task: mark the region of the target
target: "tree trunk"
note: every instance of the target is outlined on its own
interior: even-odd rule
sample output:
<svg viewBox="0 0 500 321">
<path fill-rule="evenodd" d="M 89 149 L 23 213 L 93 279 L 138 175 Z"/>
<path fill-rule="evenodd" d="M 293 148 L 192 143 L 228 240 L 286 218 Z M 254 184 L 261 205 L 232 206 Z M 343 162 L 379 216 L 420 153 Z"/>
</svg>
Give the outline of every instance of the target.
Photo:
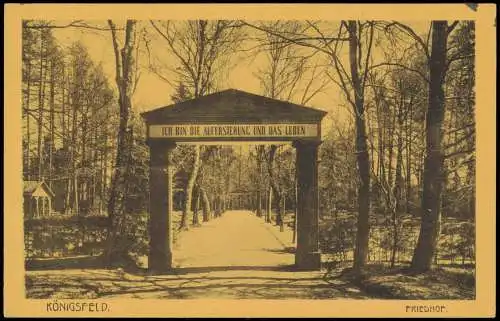
<svg viewBox="0 0 500 321">
<path fill-rule="evenodd" d="M 468 200 L 468 207 L 469 217 L 467 217 L 473 221 L 474 221 L 476 216 L 475 215 L 475 176 L 476 178 L 475 169 L 475 162 L 469 162 L 468 166 L 467 167 L 468 175 L 466 181 L 468 185 L 472 186 L 472 191 L 469 195 Z"/>
<path fill-rule="evenodd" d="M 411 186 L 411 167 L 412 145 L 412 125 L 413 121 L 412 104 L 410 104 L 408 113 L 407 122 L 406 138 L 407 142 L 406 163 L 406 212 L 411 214 L 411 202 L 412 194 L 411 196 L 412 191 Z"/>
<path fill-rule="evenodd" d="M 31 144 L 30 127 L 30 111 L 29 113 L 30 108 L 31 86 L 31 62 L 28 62 L 28 66 L 27 87 L 26 108 L 27 110 L 26 114 L 27 120 L 27 142 L 26 147 L 27 151 L 26 158 L 26 164 L 27 168 L 26 170 L 27 176 L 27 180 L 31 180 L 31 164 L 30 159 L 31 161 L 30 148 Z"/>
<path fill-rule="evenodd" d="M 262 145 L 258 145 L 260 146 L 257 146 L 257 195 L 257 215 L 258 217 L 262 217 L 262 186 L 263 178 L 262 165 L 262 161 L 264 148 Z"/>
<path fill-rule="evenodd" d="M 266 217 L 266 221 L 267 223 L 271 223 L 272 204 L 272 189 L 271 185 L 269 185 L 268 190 L 267 204 Z"/>
<path fill-rule="evenodd" d="M 199 212 L 200 198 L 200 191 L 199 186 L 196 190 L 195 197 L 195 201 L 193 211 L 193 218 L 192 225 L 195 226 L 199 226 L 200 224 L 198 212 Z"/>
<path fill-rule="evenodd" d="M 101 195 L 101 204 L 106 197 L 108 185 L 108 127 L 106 123 L 104 130 L 105 130 L 104 137 L 104 148 L 103 163 L 103 167 Z M 109 118 L 108 110 L 107 112 L 106 110 L 107 118 Z"/>
<path fill-rule="evenodd" d="M 203 222 L 208 222 L 210 219 L 210 202 L 207 194 L 204 188 L 200 187 L 200 190 L 202 199 L 203 217 Z"/>
<path fill-rule="evenodd" d="M 297 207 L 298 200 L 297 202 L 298 195 L 298 191 L 297 178 L 295 174 L 294 187 L 294 214 L 293 229 L 292 242 L 294 243 L 296 242 L 297 228 Z"/>
<path fill-rule="evenodd" d="M 119 124 L 117 143 L 116 164 L 111 183 L 110 195 L 108 205 L 109 225 L 106 248 L 105 249 L 105 261 L 107 265 L 121 265 L 128 261 L 128 251 L 129 243 L 125 234 L 126 220 L 128 210 L 126 205 L 127 183 L 130 173 L 130 168 L 132 141 L 132 133 L 130 121 L 130 112 L 132 109 L 132 103 L 131 98 L 134 85 L 134 62 L 136 31 L 136 22 L 133 20 L 126 20 L 125 39 L 123 49 L 119 50 L 115 24 L 110 20 L 108 20 L 112 34 L 113 47 L 115 52 L 116 74 L 116 81 L 119 92 L 118 102 L 120 119 Z"/>
<path fill-rule="evenodd" d="M 358 38 L 357 25 L 356 21 L 348 20 L 349 40 L 349 56 L 351 75 L 355 98 L 355 104 L 354 108 L 356 131 L 356 138 L 355 145 L 357 160 L 359 178 L 358 197 L 358 214 L 356 240 L 355 245 L 353 269 L 355 273 L 360 273 L 365 265 L 368 253 L 369 239 L 369 228 L 370 186 L 370 162 L 367 147 L 366 127 L 364 113 L 364 97 L 362 85 L 357 65 L 358 61 Z"/>
<path fill-rule="evenodd" d="M 283 223 L 282 202 L 282 198 L 283 196 L 277 183 L 276 182 L 274 171 L 274 162 L 276 151 L 277 153 L 278 146 L 274 145 L 271 145 L 269 153 L 268 166 L 268 171 L 271 191 L 274 191 L 275 200 L 277 209 L 276 218 L 276 225 L 283 229 Z"/>
<path fill-rule="evenodd" d="M 54 145 L 55 141 L 54 136 L 55 117 L 54 106 L 55 90 L 54 65 L 52 61 L 51 64 L 50 88 L 50 134 L 49 159 L 48 182 L 50 188 L 53 188 L 52 177 L 53 163 Z"/>
<path fill-rule="evenodd" d="M 193 198 L 193 190 L 196 179 L 197 178 L 201 163 L 200 155 L 200 151 L 201 147 L 197 144 L 194 148 L 195 154 L 194 159 L 193 168 L 189 175 L 188 181 L 185 190 L 185 200 L 181 220 L 179 228 L 181 230 L 188 230 L 188 216 L 191 211 L 192 202 Z"/>
<path fill-rule="evenodd" d="M 94 209 L 96 204 L 95 203 L 97 192 L 97 188 L 98 180 L 97 175 L 98 171 L 97 170 L 100 163 L 100 155 L 98 152 L 98 147 L 97 143 L 98 139 L 98 130 L 94 131 L 93 144 L 92 150 L 93 152 L 93 160 L 92 167 L 93 171 L 92 176 L 92 189 L 91 200 L 90 205 L 91 203 L 91 208 Z"/>
<path fill-rule="evenodd" d="M 218 196 L 219 195 L 215 194 L 212 199 L 212 201 L 213 213 L 215 218 L 219 217 L 219 201 Z"/>
<path fill-rule="evenodd" d="M 402 126 L 403 119 L 401 115 L 400 117 L 399 126 L 400 130 L 397 139 L 397 148 L 396 167 L 395 174 L 394 191 L 396 213 L 400 213 L 402 210 L 402 194 L 403 180 L 402 173 L 403 151 Z"/>
<path fill-rule="evenodd" d="M 397 222 L 398 221 L 394 220 L 393 225 L 393 233 L 394 233 L 393 237 L 393 241 L 391 254 L 390 263 L 390 267 L 393 268 L 395 267 L 397 253 L 397 249 L 398 235 Z"/>
<path fill-rule="evenodd" d="M 41 33 L 40 58 L 40 64 L 39 75 L 40 77 L 39 81 L 38 96 L 38 117 L 37 121 L 38 127 L 37 138 L 38 170 L 38 181 L 41 181 L 43 178 L 43 157 L 42 148 L 43 126 L 43 119 L 44 97 L 44 87 L 45 83 L 44 79 L 45 75 L 43 68 L 44 68 L 44 64 L 43 53 L 44 43 L 43 30 Z"/>
<path fill-rule="evenodd" d="M 398 120 L 399 134 L 397 138 L 397 155 L 395 177 L 394 190 L 394 194 L 393 192 L 395 202 L 392 211 L 393 240 L 391 258 L 391 269 L 395 266 L 397 251 L 397 246 L 399 242 L 399 232 L 398 234 L 399 216 L 402 210 L 401 191 L 403 182 L 402 175 L 402 163 L 403 159 L 402 152 L 403 147 L 402 132 L 402 125 L 403 119 L 401 110 L 399 110 Z"/>
<path fill-rule="evenodd" d="M 281 216 L 280 229 L 281 232 L 284 232 L 284 221 L 286 213 L 286 195 L 285 193 L 282 197 L 282 205 Z"/>
<path fill-rule="evenodd" d="M 386 122 L 382 110 L 379 105 L 381 99 L 377 98 L 377 105 L 378 133 L 379 142 L 378 159 L 378 165 L 379 169 L 378 174 L 380 178 L 385 179 L 386 175 L 385 168 L 385 133 L 386 131 L 385 126 Z M 381 195 L 380 191 L 381 189 L 380 184 L 381 184 L 379 179 L 377 183 L 378 187 L 377 202 L 378 206 L 382 205 L 381 199 Z"/>
<path fill-rule="evenodd" d="M 275 225 L 280 227 L 280 231 L 283 231 L 284 228 L 283 223 L 283 213 L 282 202 L 283 196 L 279 191 L 275 191 L 274 188 L 273 188 L 275 196 L 276 210 L 277 210 L 276 214 L 276 218 Z"/>
<path fill-rule="evenodd" d="M 443 81 L 445 77 L 447 42 L 447 21 L 432 21 L 432 49 L 429 63 L 430 71 L 429 94 L 429 102 L 426 120 L 426 156 L 424 161 L 423 188 L 421 214 L 421 225 L 419 237 L 412 260 L 411 267 L 414 272 L 425 272 L 431 268 L 433 257 L 436 251 L 437 243 L 440 232 L 441 208 L 440 210 L 443 179 L 443 175 L 442 170 L 444 162 L 441 143 L 442 141 L 442 125 L 445 111 Z"/>
<path fill-rule="evenodd" d="M 81 214 L 79 210 L 79 201 L 78 182 L 78 175 L 75 173 L 73 177 L 73 188 L 74 196 L 73 194 L 74 199 L 73 208 L 76 214 L 79 215 Z"/>
<path fill-rule="evenodd" d="M 69 147 L 71 151 L 70 152 L 70 160 L 71 172 L 68 178 L 68 184 L 71 188 L 72 193 L 68 197 L 68 211 L 70 208 L 73 214 L 78 214 L 77 205 L 77 191 L 73 191 L 77 188 L 75 187 L 76 173 L 76 149 L 77 129 L 78 131 L 77 122 L 77 110 L 78 98 L 77 96 L 72 99 L 72 103 L 71 107 L 72 111 L 71 136 L 71 142 Z M 78 92 L 78 89 L 75 90 Z"/>
<path fill-rule="evenodd" d="M 393 186 L 393 160 L 394 142 L 394 138 L 396 122 L 396 115 L 394 114 L 390 121 L 389 139 L 389 143 L 388 147 L 389 149 L 388 154 L 388 160 L 387 173 L 388 177 L 387 180 L 388 186 Z"/>
<path fill-rule="evenodd" d="M 68 177 L 66 184 L 66 192 L 65 197 L 64 208 L 65 214 L 69 214 L 71 209 L 71 188 L 72 184 L 71 183 L 72 181 L 70 177 Z"/>
</svg>

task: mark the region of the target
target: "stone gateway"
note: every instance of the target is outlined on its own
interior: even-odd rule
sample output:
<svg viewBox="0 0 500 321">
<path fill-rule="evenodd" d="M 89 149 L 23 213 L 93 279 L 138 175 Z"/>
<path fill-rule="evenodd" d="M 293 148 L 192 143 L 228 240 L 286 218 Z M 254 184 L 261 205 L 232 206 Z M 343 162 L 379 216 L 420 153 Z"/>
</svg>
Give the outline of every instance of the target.
<svg viewBox="0 0 500 321">
<path fill-rule="evenodd" d="M 297 200 L 297 247 L 295 253 L 295 264 L 297 269 L 315 270 L 321 268 L 318 222 L 319 218 L 318 169 L 318 147 L 321 142 L 321 122 L 327 112 L 232 89 L 231 89 L 153 110 L 142 114 L 147 126 L 147 140 L 150 150 L 150 234 L 149 269 L 160 273 L 171 269 L 173 260 L 172 254 L 173 172 L 172 151 L 178 143 L 211 144 L 239 142 L 291 142 L 296 150 Z"/>
</svg>

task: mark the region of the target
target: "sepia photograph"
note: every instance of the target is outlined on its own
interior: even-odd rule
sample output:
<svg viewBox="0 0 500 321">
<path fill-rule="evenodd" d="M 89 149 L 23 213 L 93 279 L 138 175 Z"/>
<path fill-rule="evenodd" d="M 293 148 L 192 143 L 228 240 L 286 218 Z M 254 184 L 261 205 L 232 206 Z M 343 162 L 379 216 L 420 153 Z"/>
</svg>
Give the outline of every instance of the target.
<svg viewBox="0 0 500 321">
<path fill-rule="evenodd" d="M 195 19 L 117 18 L 110 13 L 109 19 L 27 18 L 20 19 L 19 67 L 20 174 L 22 189 L 20 212 L 9 213 L 21 221 L 22 226 L 24 299 L 43 301 L 44 312 L 105 312 L 113 307 L 111 299 L 163 300 L 271 300 L 352 301 L 381 300 L 419 300 L 419 305 L 401 305 L 400 313 L 445 313 L 449 301 L 474 302 L 477 298 L 477 215 L 494 215 L 476 210 L 477 80 L 477 28 L 475 19 L 318 19 L 274 18 Z"/>
</svg>

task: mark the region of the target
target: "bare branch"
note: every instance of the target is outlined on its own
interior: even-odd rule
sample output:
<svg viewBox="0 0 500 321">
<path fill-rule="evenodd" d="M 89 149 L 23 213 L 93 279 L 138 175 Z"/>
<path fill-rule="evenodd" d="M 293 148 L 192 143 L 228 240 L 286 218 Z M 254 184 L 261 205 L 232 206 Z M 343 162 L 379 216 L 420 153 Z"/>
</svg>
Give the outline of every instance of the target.
<svg viewBox="0 0 500 321">
<path fill-rule="evenodd" d="M 351 97 L 350 92 L 342 78 L 340 83 L 331 75 L 328 72 L 326 73 L 329 78 L 343 90 L 349 103 L 354 106 L 355 104 Z"/>
<path fill-rule="evenodd" d="M 88 29 L 102 31 L 109 31 L 113 29 L 111 27 L 107 28 L 108 27 L 93 26 L 88 24 L 82 20 L 75 20 L 65 25 L 54 25 L 49 22 L 37 24 L 31 24 L 27 23 L 23 25 L 25 28 L 34 29 L 53 29 L 72 28 L 70 27 L 77 28 Z M 121 28 L 116 29 L 115 27 L 115 30 L 123 30 L 125 29 Z"/>
<path fill-rule="evenodd" d="M 172 52 L 181 62 L 184 67 L 190 74 L 192 78 L 192 79 L 196 79 L 196 75 L 194 70 L 193 70 L 192 66 L 189 62 L 185 60 L 184 56 L 178 52 L 175 48 L 174 43 L 175 38 L 171 37 L 170 37 L 165 33 L 160 30 L 156 25 L 153 20 L 149 20 L 151 24 L 155 29 L 167 42 Z"/>
<path fill-rule="evenodd" d="M 331 53 L 323 48 L 322 48 L 318 46 L 303 41 L 305 40 L 315 40 L 311 38 L 303 38 L 305 37 L 294 39 L 290 38 L 283 35 L 282 34 L 269 29 L 260 27 L 249 23 L 245 21 L 242 21 L 243 24 L 250 27 L 263 32 L 270 34 L 279 38 L 298 45 L 315 49 L 320 51 L 329 55 L 331 55 Z"/>
<path fill-rule="evenodd" d="M 368 74 L 369 70 L 368 65 L 369 65 L 369 61 L 371 54 L 372 47 L 374 34 L 374 28 L 373 23 L 372 21 L 370 28 L 370 36 L 369 41 L 366 58 L 365 64 L 364 69 L 365 67 L 363 78 L 361 87 L 363 91 L 363 96 L 364 94 L 364 90 Z"/>
<path fill-rule="evenodd" d="M 110 20 L 112 19 L 108 20 L 108 24 L 109 24 L 112 36 L 113 50 L 114 48 L 115 58 L 116 70 L 115 79 L 118 84 L 122 83 L 121 82 L 122 74 L 122 65 L 120 60 L 119 47 L 117 40 L 116 31 L 116 27 L 112 20 Z"/>
<path fill-rule="evenodd" d="M 447 34 L 449 35 L 455 28 L 458 24 L 459 22 L 460 21 L 456 20 L 449 26 L 448 25 Z"/>
<path fill-rule="evenodd" d="M 385 29 L 390 29 L 390 27 L 395 26 L 397 27 L 413 38 L 422 48 L 422 49 L 428 60 L 430 60 L 430 55 L 428 46 L 423 40 L 420 36 L 418 36 L 414 30 L 410 27 L 406 25 L 396 21 L 393 21 L 393 22 L 387 25 Z"/>
<path fill-rule="evenodd" d="M 409 67 L 399 63 L 395 63 L 385 62 L 383 63 L 381 63 L 373 65 L 370 68 L 370 70 L 383 66 L 394 66 L 402 68 L 406 70 L 411 71 L 418 74 L 421 78 L 427 82 L 429 82 L 429 80 L 427 76 L 420 71 L 416 69 Z"/>
</svg>

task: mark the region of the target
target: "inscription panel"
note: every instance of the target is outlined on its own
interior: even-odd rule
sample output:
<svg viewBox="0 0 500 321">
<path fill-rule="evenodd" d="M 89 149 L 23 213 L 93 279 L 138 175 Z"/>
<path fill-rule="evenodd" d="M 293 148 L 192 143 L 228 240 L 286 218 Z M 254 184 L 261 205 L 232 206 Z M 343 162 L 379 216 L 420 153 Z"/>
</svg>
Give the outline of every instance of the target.
<svg viewBox="0 0 500 321">
<path fill-rule="evenodd" d="M 149 126 L 149 138 L 173 138 L 177 139 L 188 138 L 278 138 L 282 137 L 291 138 L 313 138 L 319 136 L 318 124 L 279 123 L 281 124 L 184 124 L 152 125 Z"/>
</svg>

